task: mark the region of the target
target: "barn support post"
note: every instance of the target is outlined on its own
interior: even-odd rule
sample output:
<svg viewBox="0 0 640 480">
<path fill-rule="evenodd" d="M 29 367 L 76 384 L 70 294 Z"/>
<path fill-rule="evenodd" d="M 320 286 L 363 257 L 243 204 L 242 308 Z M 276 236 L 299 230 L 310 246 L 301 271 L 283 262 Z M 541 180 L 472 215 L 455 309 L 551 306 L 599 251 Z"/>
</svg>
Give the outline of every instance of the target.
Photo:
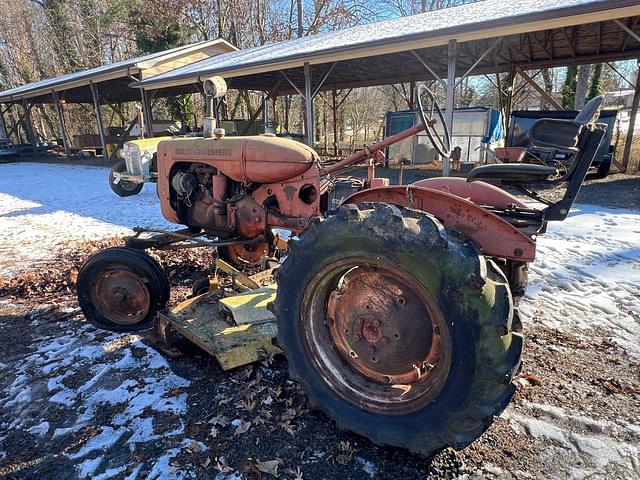
<svg viewBox="0 0 640 480">
<path fill-rule="evenodd" d="M 337 94 L 336 89 L 332 89 L 332 103 L 331 107 L 332 111 L 333 127 L 333 146 L 334 156 L 338 156 L 338 136 L 337 113 L 338 108 L 337 105 Z"/>
<path fill-rule="evenodd" d="M 308 146 L 313 147 L 314 143 L 314 131 L 313 108 L 312 74 L 310 65 L 307 61 L 304 65 L 304 72 L 305 88 L 304 92 L 305 114 L 305 127 L 306 141 Z"/>
<path fill-rule="evenodd" d="M 91 81 L 90 85 L 97 123 L 102 148 L 103 152 L 103 158 L 106 159 L 107 157 L 107 150 L 103 123 L 101 106 L 100 102 L 99 93 L 97 86 Z"/>
<path fill-rule="evenodd" d="M 146 90 L 141 88 L 140 90 L 141 94 L 141 99 L 143 107 L 143 112 L 145 127 L 145 133 L 148 138 L 153 137 L 153 115 L 151 103 L 151 99 L 149 95 Z"/>
<path fill-rule="evenodd" d="M 65 153 L 66 157 L 69 158 L 70 154 L 69 144 L 67 139 L 64 118 L 62 112 L 62 106 L 58 95 L 56 91 L 52 89 L 52 94 L 58 122 L 58 125 L 62 139 Z"/>
<path fill-rule="evenodd" d="M 307 144 L 312 147 L 314 143 L 313 102 L 314 99 L 335 67 L 336 63 L 331 64 L 318 83 L 314 86 L 312 80 L 312 74 L 310 65 L 307 61 L 304 65 L 304 90 L 301 90 L 289 77 L 284 71 L 280 71 L 281 74 L 298 94 L 303 98 L 305 115 L 305 132 Z"/>
<path fill-rule="evenodd" d="M 631 149 L 635 130 L 635 126 L 638 110 L 640 103 L 640 59 L 637 64 L 638 70 L 634 91 L 634 95 L 631 108 L 629 125 L 626 138 L 624 151 L 622 161 L 622 170 L 631 173 L 635 173 L 638 171 L 640 159 L 636 156 L 635 158 L 631 158 Z"/>
<path fill-rule="evenodd" d="M 22 102 L 22 106 L 24 110 L 24 117 L 28 139 L 32 147 L 34 155 L 39 158 L 39 153 L 37 147 L 37 143 L 34 131 L 31 115 L 31 104 L 28 104 L 23 98 Z"/>
<path fill-rule="evenodd" d="M 446 84 L 447 88 L 446 92 L 445 117 L 446 125 L 451 135 L 453 135 L 453 120 L 454 114 L 455 92 L 456 85 L 455 80 L 457 53 L 457 43 L 455 39 L 449 40 L 448 49 L 448 61 L 447 80 Z M 443 176 L 448 176 L 450 173 L 450 160 L 448 157 L 442 159 L 443 170 L 442 172 Z"/>
<path fill-rule="evenodd" d="M 513 106 L 513 102 L 515 83 L 517 73 L 515 68 L 512 63 L 510 70 L 509 75 L 509 83 L 506 107 L 505 110 L 505 138 L 509 138 L 509 133 L 510 119 L 511 113 Z"/>
</svg>

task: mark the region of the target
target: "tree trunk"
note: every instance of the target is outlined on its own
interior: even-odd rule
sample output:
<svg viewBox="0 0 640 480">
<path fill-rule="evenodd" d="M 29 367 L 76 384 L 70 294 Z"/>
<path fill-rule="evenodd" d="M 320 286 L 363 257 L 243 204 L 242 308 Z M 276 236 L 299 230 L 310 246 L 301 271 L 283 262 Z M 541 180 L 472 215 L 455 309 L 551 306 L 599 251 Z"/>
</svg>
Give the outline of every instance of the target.
<svg viewBox="0 0 640 480">
<path fill-rule="evenodd" d="M 587 91 L 589 80 L 590 73 L 591 69 L 591 65 L 580 65 L 578 72 L 578 77 L 576 86 L 575 101 L 574 106 L 575 110 L 580 110 L 584 107 Z"/>
</svg>

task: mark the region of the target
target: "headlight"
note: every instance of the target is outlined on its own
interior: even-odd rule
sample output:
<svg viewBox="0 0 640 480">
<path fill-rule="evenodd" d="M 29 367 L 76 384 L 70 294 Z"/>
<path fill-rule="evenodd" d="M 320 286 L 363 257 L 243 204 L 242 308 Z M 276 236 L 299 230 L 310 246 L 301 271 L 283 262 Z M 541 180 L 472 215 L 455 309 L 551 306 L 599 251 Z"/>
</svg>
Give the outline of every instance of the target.
<svg viewBox="0 0 640 480">
<path fill-rule="evenodd" d="M 142 155 L 142 159 L 147 162 L 149 162 L 152 160 L 153 156 L 153 154 L 149 151 L 144 151 L 144 152 Z"/>
</svg>

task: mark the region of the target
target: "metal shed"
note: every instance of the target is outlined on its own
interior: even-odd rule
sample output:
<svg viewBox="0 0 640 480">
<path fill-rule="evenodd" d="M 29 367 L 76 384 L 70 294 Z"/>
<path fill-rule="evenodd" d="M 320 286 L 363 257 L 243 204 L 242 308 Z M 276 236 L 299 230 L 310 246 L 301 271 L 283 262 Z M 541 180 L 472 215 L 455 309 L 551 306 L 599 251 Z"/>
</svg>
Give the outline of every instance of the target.
<svg viewBox="0 0 640 480">
<path fill-rule="evenodd" d="M 319 91 L 436 79 L 447 89 L 447 120 L 451 125 L 455 90 L 465 76 L 502 72 L 518 73 L 528 82 L 535 84 L 524 71 L 537 68 L 607 62 L 640 58 L 640 2 L 636 0 L 486 0 L 478 2 L 311 36 L 229 53 L 174 70 L 135 84 L 147 90 L 174 88 L 200 82 L 203 78 L 214 74 L 224 76 L 233 88 L 264 91 L 273 96 L 297 93 L 304 97 L 306 105 L 306 124 L 313 125 L 312 101 Z M 313 129 L 307 128 L 307 141 L 313 144 Z M 538 94 L 545 96 L 545 92 L 538 87 Z M 448 173 L 447 161 L 444 174 Z"/>
<path fill-rule="evenodd" d="M 139 88 L 131 87 L 132 82 L 143 80 L 225 53 L 238 50 L 235 46 L 222 39 L 196 43 L 142 56 L 119 62 L 19 86 L 0 93 L 0 104 L 6 104 L 0 111 L 3 124 L 5 112 L 19 104 L 22 108 L 19 123 L 24 117 L 31 143 L 35 145 L 35 137 L 31 126 L 30 109 L 33 104 L 46 103 L 55 104 L 60 129 L 63 133 L 63 141 L 68 152 L 68 141 L 64 133 L 62 111 L 62 103 L 92 103 L 94 107 L 103 150 L 106 151 L 102 121 L 101 104 L 134 101 L 141 101 L 144 106 L 145 124 L 150 128 L 152 121 L 148 96 Z M 187 84 L 157 92 L 157 96 L 170 96 L 194 91 L 194 85 Z M 14 130 L 9 130 L 4 126 L 9 136 Z"/>
</svg>

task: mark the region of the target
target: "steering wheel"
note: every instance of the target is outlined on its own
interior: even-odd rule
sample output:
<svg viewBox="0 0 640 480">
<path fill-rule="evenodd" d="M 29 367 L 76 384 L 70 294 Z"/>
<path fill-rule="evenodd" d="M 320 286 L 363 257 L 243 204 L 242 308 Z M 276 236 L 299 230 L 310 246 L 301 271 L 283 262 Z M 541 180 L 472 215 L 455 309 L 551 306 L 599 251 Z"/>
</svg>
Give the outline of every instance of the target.
<svg viewBox="0 0 640 480">
<path fill-rule="evenodd" d="M 432 91 L 423 84 L 419 84 L 416 93 L 418 109 L 419 115 L 425 131 L 430 141 L 437 152 L 444 158 L 448 158 L 451 152 L 451 137 L 449 132 L 441 109 L 436 100 Z M 428 119 L 421 98 L 424 92 L 431 102 L 432 106 L 431 116 Z M 444 132 L 443 138 L 435 131 L 435 125 L 439 120 L 442 124 Z M 434 112 L 438 114 L 436 119 L 431 118 Z"/>
</svg>

